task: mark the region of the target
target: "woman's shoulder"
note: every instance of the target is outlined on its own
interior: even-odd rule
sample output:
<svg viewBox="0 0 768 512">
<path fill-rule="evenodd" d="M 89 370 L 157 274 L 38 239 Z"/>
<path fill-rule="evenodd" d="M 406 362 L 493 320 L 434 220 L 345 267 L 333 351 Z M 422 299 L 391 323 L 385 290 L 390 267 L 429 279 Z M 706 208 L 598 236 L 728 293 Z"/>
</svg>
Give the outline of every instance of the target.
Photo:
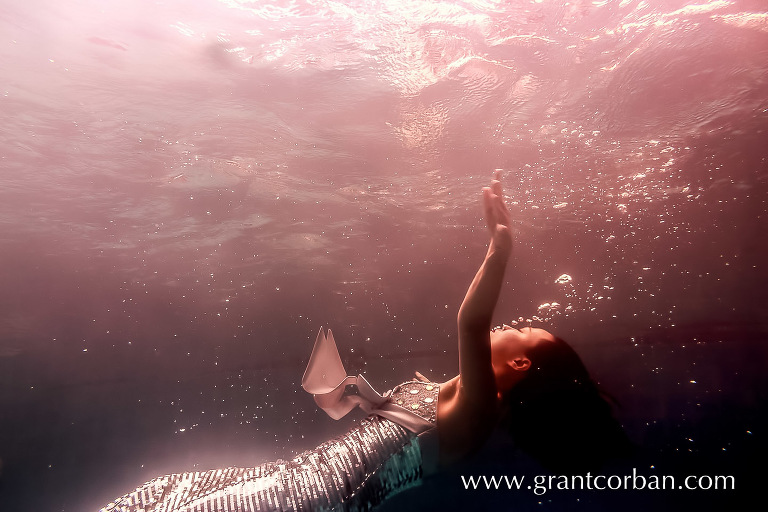
<svg viewBox="0 0 768 512">
<path fill-rule="evenodd" d="M 481 427 L 486 424 L 491 425 L 495 424 L 498 407 L 498 400 L 487 401 L 471 395 L 462 387 L 461 378 L 458 376 L 440 385 L 438 412 L 438 424 L 446 427 L 446 430 L 455 431 L 485 431 Z"/>
<path fill-rule="evenodd" d="M 463 458 L 481 447 L 495 426 L 497 413 L 496 404 L 492 406 L 485 405 L 480 401 L 473 400 L 462 392 L 461 381 L 458 376 L 440 385 L 440 395 L 437 422 L 440 446 L 441 461 L 449 463 Z"/>
</svg>

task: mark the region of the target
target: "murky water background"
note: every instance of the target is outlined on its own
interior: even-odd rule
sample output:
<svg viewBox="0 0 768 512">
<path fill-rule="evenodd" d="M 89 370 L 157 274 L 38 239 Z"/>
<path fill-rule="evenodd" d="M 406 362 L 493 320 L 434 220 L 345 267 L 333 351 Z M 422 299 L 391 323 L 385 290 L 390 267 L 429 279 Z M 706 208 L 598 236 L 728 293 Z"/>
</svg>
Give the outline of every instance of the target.
<svg viewBox="0 0 768 512">
<path fill-rule="evenodd" d="M 318 327 L 333 328 L 350 372 L 362 371 L 382 391 L 419 370 L 438 381 L 457 373 L 455 314 L 487 243 L 478 193 L 494 168 L 503 168 L 516 228 L 516 249 L 497 317 L 543 324 L 575 345 L 599 381 L 623 404 L 618 413 L 641 451 L 634 465 L 648 474 L 735 474 L 737 492 L 521 495 L 464 493 L 448 476 L 398 498 L 395 508 L 583 510 L 714 508 L 749 495 L 764 478 L 767 336 L 765 259 L 768 104 L 768 13 L 761 1 L 470 2 L 394 1 L 31 1 L 0 4 L 0 508 L 4 511 L 93 510 L 154 476 L 170 472 L 263 462 L 307 449 L 350 424 L 327 419 L 298 385 Z"/>
</svg>

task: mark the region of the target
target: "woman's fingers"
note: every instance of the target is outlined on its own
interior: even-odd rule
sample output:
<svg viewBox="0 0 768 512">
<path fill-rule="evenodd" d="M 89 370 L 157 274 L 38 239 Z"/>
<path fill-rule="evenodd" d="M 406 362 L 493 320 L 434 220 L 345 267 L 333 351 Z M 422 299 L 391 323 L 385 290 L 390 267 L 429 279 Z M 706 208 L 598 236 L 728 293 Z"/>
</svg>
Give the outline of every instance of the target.
<svg viewBox="0 0 768 512">
<path fill-rule="evenodd" d="M 483 187 L 483 198 L 484 212 L 487 226 L 491 230 L 495 229 L 496 222 L 496 218 L 494 202 L 492 193 L 490 187 Z"/>
<path fill-rule="evenodd" d="M 500 180 L 501 172 L 497 169 L 489 187 L 483 187 L 483 194 L 486 222 L 491 232 L 495 232 L 497 224 L 509 227 L 511 219 L 509 211 L 503 196 L 503 188 Z"/>
<path fill-rule="evenodd" d="M 501 170 L 496 170 L 494 173 L 494 178 L 492 181 L 491 186 L 493 193 L 496 197 L 495 205 L 499 210 L 499 214 L 508 222 L 504 222 L 504 224 L 508 224 L 509 215 L 509 211 L 503 196 L 503 190 L 502 185 L 500 180 L 501 174 Z"/>
<path fill-rule="evenodd" d="M 494 194 L 501 197 L 503 193 L 501 182 L 500 180 L 494 179 L 491 183 L 491 188 Z"/>
<path fill-rule="evenodd" d="M 493 240 L 497 243 L 499 247 L 511 248 L 512 238 L 510 225 L 511 223 L 511 217 L 503 197 L 503 190 L 500 179 L 500 171 L 496 170 L 489 186 L 483 188 L 483 193 L 484 211 L 487 225 Z"/>
</svg>

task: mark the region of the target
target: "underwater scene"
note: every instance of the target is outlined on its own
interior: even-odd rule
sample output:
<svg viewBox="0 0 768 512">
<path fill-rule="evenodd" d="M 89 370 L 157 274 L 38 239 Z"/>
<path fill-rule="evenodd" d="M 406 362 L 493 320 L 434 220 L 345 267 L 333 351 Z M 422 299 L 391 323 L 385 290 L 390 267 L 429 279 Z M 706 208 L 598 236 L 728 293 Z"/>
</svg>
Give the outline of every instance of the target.
<svg viewBox="0 0 768 512">
<path fill-rule="evenodd" d="M 572 346 L 606 395 L 634 448 L 632 455 L 606 468 L 602 488 L 556 478 L 497 431 L 473 457 L 429 475 L 379 505 L 379 512 L 478 510 L 542 511 L 739 510 L 765 502 L 768 406 L 768 4 L 761 0 L 114 0 L 1 0 L 0 5 L 0 510 L 6 512 L 95 511 L 158 476 L 284 461 L 348 431 L 367 416 L 358 409 L 334 421 L 301 386 L 319 329 L 332 329 L 344 367 L 382 393 L 420 373 L 432 382 L 445 382 L 459 374 L 457 312 L 489 246 L 481 192 L 499 169 L 514 242 L 492 324 L 546 329 Z M 519 489 L 466 480 L 503 475 L 528 479 Z"/>
</svg>

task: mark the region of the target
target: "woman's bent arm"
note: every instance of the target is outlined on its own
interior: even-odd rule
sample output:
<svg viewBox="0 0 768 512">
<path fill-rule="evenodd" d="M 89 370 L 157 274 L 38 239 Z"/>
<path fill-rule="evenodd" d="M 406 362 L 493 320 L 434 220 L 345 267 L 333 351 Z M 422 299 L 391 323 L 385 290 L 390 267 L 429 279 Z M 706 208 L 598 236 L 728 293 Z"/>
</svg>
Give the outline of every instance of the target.
<svg viewBox="0 0 768 512">
<path fill-rule="evenodd" d="M 484 402 L 483 398 L 496 398 L 496 385 L 491 364 L 490 333 L 492 317 L 500 292 L 506 265 L 512 250 L 512 234 L 510 228 L 510 215 L 503 200 L 501 184 L 498 171 L 491 186 L 483 189 L 483 196 L 486 222 L 491 238 L 487 254 L 469 288 L 458 313 L 460 388 L 460 393 L 477 401 Z"/>
</svg>

